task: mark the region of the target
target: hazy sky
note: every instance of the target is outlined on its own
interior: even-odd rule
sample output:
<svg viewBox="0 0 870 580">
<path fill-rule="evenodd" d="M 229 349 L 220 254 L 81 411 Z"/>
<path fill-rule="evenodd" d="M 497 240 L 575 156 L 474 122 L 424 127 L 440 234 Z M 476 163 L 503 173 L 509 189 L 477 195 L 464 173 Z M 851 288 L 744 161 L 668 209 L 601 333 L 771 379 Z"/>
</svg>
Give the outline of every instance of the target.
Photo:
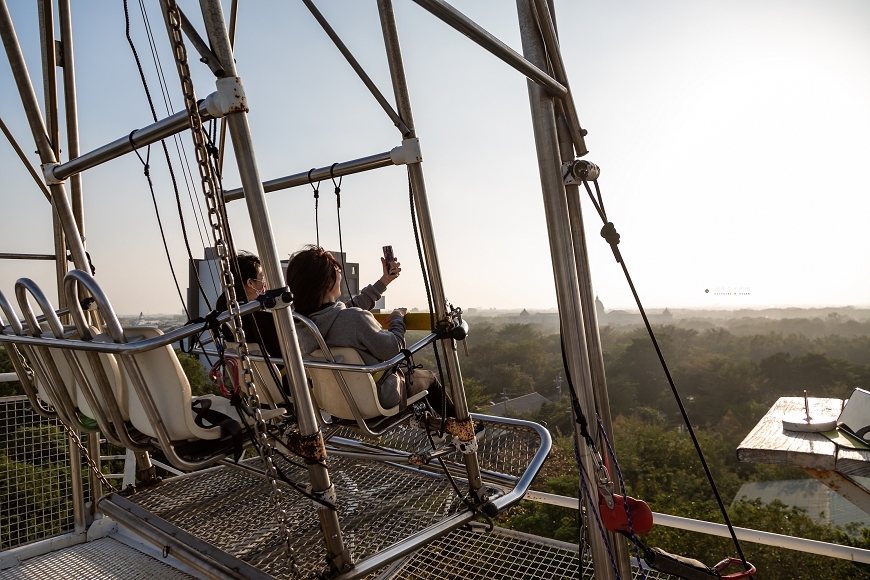
<svg viewBox="0 0 870 580">
<path fill-rule="evenodd" d="M 559 0 L 557 6 L 563 52 L 592 161 L 602 166 L 601 185 L 609 216 L 622 236 L 621 249 L 645 304 L 652 308 L 870 305 L 870 227 L 870 3 L 862 1 L 618 1 L 601 3 Z M 548 308 L 556 305 L 525 78 L 408 0 L 394 0 L 448 299 L 462 307 Z M 300 2 L 242 1 L 235 54 L 251 108 L 249 115 L 262 176 L 269 179 L 385 151 L 401 143 L 399 134 Z M 85 172 L 87 242 L 101 283 L 119 312 L 180 312 L 140 162 L 129 156 Z M 73 3 L 82 151 L 88 151 L 150 123 L 150 114 L 125 36 L 121 2 Z M 388 306 L 425 306 L 409 214 L 405 167 L 394 167 L 345 178 L 342 185 L 343 239 L 350 261 L 360 261 L 363 283 L 378 278 L 380 246 L 391 243 L 405 270 L 386 296 Z M 50 208 L 5 140 L 0 140 L 0 252 L 52 253 Z M 386 95 L 392 95 L 375 3 L 334 0 L 317 4 Z M 312 189 L 303 187 L 267 195 L 279 251 L 285 255 L 314 240 Z M 584 203 L 595 289 L 608 308 L 633 307 L 632 298 L 587 199 Z M 176 271 L 186 287 L 186 256 L 167 172 L 158 146 L 151 153 L 157 196 Z M 454 5 L 521 53 L 515 6 L 509 1 L 455 0 Z M 27 152 L 34 148 L 6 59 L 0 57 L 0 114 Z M 35 2 L 8 3 L 38 92 L 42 95 Z M 50 292 L 54 286 L 52 264 L 1 261 L 0 290 L 10 297 L 16 278 L 30 276 Z M 147 1 L 175 111 L 184 108 L 156 0 Z M 137 2 L 131 1 L 132 30 L 161 118 L 165 113 Z M 339 248 L 331 183 L 322 184 L 320 231 L 324 246 Z M 232 203 L 229 212 L 238 247 L 255 250 L 243 201 Z M 185 214 L 195 255 L 203 253 L 187 191 L 182 185 Z M 210 72 L 193 61 L 199 98 L 215 90 Z M 240 184 L 229 162 L 225 187 Z M 195 2 L 180 2 L 197 25 Z M 725 287 L 745 295 L 720 296 Z"/>
</svg>

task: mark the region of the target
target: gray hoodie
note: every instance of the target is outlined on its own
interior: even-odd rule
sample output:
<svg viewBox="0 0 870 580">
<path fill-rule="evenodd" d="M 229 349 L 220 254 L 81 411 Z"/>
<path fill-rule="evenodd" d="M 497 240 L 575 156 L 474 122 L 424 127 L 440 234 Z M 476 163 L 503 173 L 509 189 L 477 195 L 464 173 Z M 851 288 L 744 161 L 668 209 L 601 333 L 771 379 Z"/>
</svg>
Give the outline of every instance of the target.
<svg viewBox="0 0 870 580">
<path fill-rule="evenodd" d="M 361 293 L 346 303 L 336 302 L 308 316 L 317 326 L 328 346 L 335 347 L 350 347 L 359 351 L 365 364 L 374 364 L 395 357 L 405 346 L 404 334 L 406 329 L 403 318 L 397 315 L 391 316 L 388 330 L 384 330 L 370 311 L 387 288 L 380 280 L 362 289 Z M 389 409 L 399 403 L 399 385 L 395 375 L 390 375 L 379 388 L 379 399 L 382 406 Z M 316 340 L 308 328 L 301 323 L 297 323 L 297 333 L 302 354 L 306 356 L 318 348 Z"/>
</svg>

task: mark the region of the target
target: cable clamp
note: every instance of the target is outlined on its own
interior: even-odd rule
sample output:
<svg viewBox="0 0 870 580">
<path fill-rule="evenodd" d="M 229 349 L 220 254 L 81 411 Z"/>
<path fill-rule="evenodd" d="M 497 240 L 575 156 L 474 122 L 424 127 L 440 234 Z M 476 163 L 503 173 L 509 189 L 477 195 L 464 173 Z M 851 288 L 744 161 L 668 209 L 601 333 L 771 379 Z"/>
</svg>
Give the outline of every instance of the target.
<svg viewBox="0 0 870 580">
<path fill-rule="evenodd" d="M 588 161 L 581 159 L 575 159 L 575 160 L 562 163 L 562 174 L 565 185 L 579 185 L 584 181 L 595 181 L 600 175 L 600 168 L 596 165 Z"/>
<path fill-rule="evenodd" d="M 390 153 L 391 159 L 395 165 L 404 165 L 423 162 L 423 160 L 419 138 L 411 138 L 402 140 L 402 145 L 392 149 Z"/>
<path fill-rule="evenodd" d="M 205 102 L 206 109 L 213 118 L 221 118 L 231 113 L 244 112 L 249 112 L 244 89 L 240 77 L 225 77 L 216 80 L 217 91 L 207 96 Z"/>
<path fill-rule="evenodd" d="M 312 485 L 310 484 L 305 487 L 307 493 L 321 501 L 316 501 L 312 499 L 308 500 L 316 510 L 331 509 L 319 502 L 329 503 L 333 507 L 337 505 L 337 495 L 335 485 L 331 484 L 326 490 L 317 492 L 312 490 Z"/>
<path fill-rule="evenodd" d="M 54 173 L 54 169 L 60 165 L 60 163 L 45 163 L 40 166 L 42 170 L 45 181 L 47 185 L 59 185 L 63 184 L 65 180 L 55 178 Z"/>
</svg>

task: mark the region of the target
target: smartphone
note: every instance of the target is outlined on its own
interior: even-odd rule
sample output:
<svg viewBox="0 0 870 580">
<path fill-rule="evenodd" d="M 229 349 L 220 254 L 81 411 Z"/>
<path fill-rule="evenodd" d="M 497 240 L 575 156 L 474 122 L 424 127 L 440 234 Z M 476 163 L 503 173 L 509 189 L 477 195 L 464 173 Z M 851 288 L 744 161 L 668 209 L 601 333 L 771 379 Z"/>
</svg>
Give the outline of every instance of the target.
<svg viewBox="0 0 870 580">
<path fill-rule="evenodd" d="M 384 258 L 387 265 L 389 275 L 392 274 L 394 258 L 393 249 L 391 245 L 382 247 Z"/>
</svg>

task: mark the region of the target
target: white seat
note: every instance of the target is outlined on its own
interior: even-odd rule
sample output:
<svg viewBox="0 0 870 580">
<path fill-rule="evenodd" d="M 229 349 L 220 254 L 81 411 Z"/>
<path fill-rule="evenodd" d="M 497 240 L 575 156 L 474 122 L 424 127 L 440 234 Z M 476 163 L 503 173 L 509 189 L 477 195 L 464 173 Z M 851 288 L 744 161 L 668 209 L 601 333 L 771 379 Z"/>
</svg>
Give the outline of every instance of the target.
<svg viewBox="0 0 870 580">
<path fill-rule="evenodd" d="M 314 397 L 320 407 L 334 417 L 342 419 L 356 420 L 335 375 L 335 371 L 308 367 L 306 370 L 312 382 Z M 363 372 L 340 371 L 364 420 L 382 416 L 394 416 L 401 410 L 399 405 L 386 409 L 382 407 L 378 399 L 377 386 L 371 374 Z M 330 352 L 335 360 L 348 364 L 365 365 L 360 354 L 356 349 L 345 347 L 331 347 Z M 425 390 L 406 399 L 409 405 L 425 397 L 429 393 Z M 325 361 L 325 354 L 319 349 L 311 353 L 311 356 Z"/>
<path fill-rule="evenodd" d="M 190 406 L 195 400 L 211 399 L 211 409 L 222 413 L 237 421 L 239 415 L 226 398 L 212 395 L 192 397 L 189 382 L 171 346 L 167 345 L 133 356 L 138 365 L 170 440 L 179 441 L 200 439 L 213 440 L 221 438 L 221 430 L 217 428 L 202 428 L 195 424 L 195 414 Z M 122 374 L 128 386 L 128 400 L 130 421 L 137 430 L 152 437 L 157 437 L 157 433 L 148 416 L 126 368 L 122 363 Z M 163 334 L 158 328 L 132 327 L 124 329 L 127 341 L 131 343 L 155 337 Z M 267 420 L 283 415 L 284 408 L 262 411 L 263 418 Z"/>
<path fill-rule="evenodd" d="M 258 389 L 263 389 L 267 402 L 273 405 L 285 404 L 284 396 L 281 394 L 280 387 L 275 381 L 267 363 L 265 361 L 251 360 L 254 374 L 254 382 Z M 262 356 L 262 349 L 259 344 L 249 342 L 247 343 L 249 354 Z M 238 354 L 238 343 L 232 342 L 226 342 L 226 349 L 237 358 Z M 273 362 L 271 365 L 275 377 L 281 378 L 281 373 L 277 366 Z M 293 403 L 292 394 L 288 393 L 287 398 Z M 241 376 L 241 367 L 239 371 Z"/>
</svg>

